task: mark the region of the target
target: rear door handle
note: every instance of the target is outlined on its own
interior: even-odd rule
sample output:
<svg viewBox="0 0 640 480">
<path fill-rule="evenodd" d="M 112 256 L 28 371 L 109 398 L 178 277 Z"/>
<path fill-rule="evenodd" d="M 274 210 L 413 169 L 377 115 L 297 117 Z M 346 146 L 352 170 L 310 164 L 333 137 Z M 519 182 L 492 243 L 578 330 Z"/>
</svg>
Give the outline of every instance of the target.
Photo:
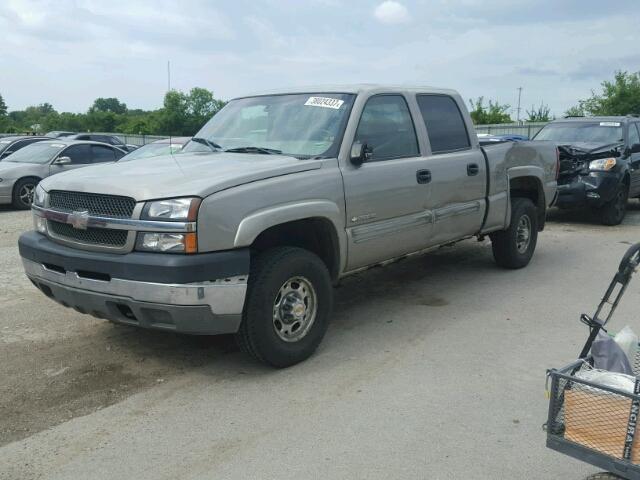
<svg viewBox="0 0 640 480">
<path fill-rule="evenodd" d="M 432 178 L 430 170 L 424 169 L 422 170 L 418 170 L 416 173 L 416 178 L 418 183 L 421 184 L 426 184 L 430 182 Z"/>
<path fill-rule="evenodd" d="M 467 175 L 470 176 L 474 176 L 478 174 L 479 172 L 479 168 L 478 164 L 472 163 L 467 165 Z"/>
</svg>

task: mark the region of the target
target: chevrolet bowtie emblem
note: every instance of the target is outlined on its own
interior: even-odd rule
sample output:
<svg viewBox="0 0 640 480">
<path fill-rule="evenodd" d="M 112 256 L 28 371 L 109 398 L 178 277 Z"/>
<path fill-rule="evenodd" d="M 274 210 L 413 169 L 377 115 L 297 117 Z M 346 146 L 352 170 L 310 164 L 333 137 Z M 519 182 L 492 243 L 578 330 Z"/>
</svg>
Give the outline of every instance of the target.
<svg viewBox="0 0 640 480">
<path fill-rule="evenodd" d="M 85 210 L 86 211 L 75 211 L 68 216 L 67 223 L 72 224 L 73 228 L 81 230 L 86 230 L 88 226 L 89 212 Z"/>
</svg>

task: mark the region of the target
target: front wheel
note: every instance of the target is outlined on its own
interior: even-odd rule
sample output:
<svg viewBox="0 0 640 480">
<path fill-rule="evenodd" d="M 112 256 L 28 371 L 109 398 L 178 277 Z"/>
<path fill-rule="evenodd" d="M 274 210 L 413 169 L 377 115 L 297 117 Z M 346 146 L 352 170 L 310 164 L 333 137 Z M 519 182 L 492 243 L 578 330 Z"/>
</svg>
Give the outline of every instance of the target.
<svg viewBox="0 0 640 480">
<path fill-rule="evenodd" d="M 598 210 L 598 212 L 602 224 L 609 226 L 619 225 L 625 217 L 629 191 L 627 185 L 623 183 L 624 184 L 619 185 L 616 191 L 615 197 Z"/>
<path fill-rule="evenodd" d="M 278 247 L 258 254 L 252 264 L 242 323 L 236 337 L 241 349 L 261 362 L 277 367 L 287 367 L 303 361 L 313 354 L 320 343 L 327 329 L 332 308 L 333 294 L 330 276 L 327 268 L 320 258 L 307 250 L 291 247 Z"/>
<path fill-rule="evenodd" d="M 22 210 L 30 209 L 33 197 L 38 181 L 32 178 L 25 178 L 17 181 L 14 187 L 13 192 L 12 204 L 14 208 Z"/>
<path fill-rule="evenodd" d="M 494 259 L 498 265 L 505 268 L 516 269 L 524 267 L 530 262 L 536 247 L 538 234 L 537 209 L 531 200 L 527 198 L 514 197 L 511 204 L 511 221 L 508 229 L 490 234 Z"/>
</svg>

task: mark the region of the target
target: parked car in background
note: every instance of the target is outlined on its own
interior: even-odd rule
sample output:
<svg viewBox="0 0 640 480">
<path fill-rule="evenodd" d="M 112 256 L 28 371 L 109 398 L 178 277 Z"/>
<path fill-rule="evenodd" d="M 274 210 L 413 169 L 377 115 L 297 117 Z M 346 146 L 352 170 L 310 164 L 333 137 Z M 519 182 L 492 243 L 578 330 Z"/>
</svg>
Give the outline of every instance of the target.
<svg viewBox="0 0 640 480">
<path fill-rule="evenodd" d="M 138 146 L 134 145 L 125 144 L 121 139 L 114 135 L 101 134 L 87 133 L 78 133 L 65 138 L 77 140 L 90 141 L 100 142 L 112 145 L 126 152 L 130 152 L 138 148 Z"/>
<path fill-rule="evenodd" d="M 499 138 L 501 138 L 508 141 L 528 141 L 529 137 L 525 135 L 515 134 L 502 134 L 500 135 L 495 135 Z"/>
<path fill-rule="evenodd" d="M 557 120 L 547 124 L 533 139 L 537 141 L 542 140 L 555 142 L 559 145 L 560 157 L 560 172 L 558 182 L 558 197 L 556 205 L 561 208 L 584 207 L 592 209 L 604 225 L 616 225 L 621 223 L 625 215 L 628 198 L 640 197 L 640 118 L 632 116 L 608 116 L 606 117 L 570 117 Z"/>
<path fill-rule="evenodd" d="M 61 131 L 51 131 L 45 134 L 45 136 L 52 138 L 68 137 L 69 136 L 77 134 L 75 133 L 77 132 Z"/>
<path fill-rule="evenodd" d="M 173 137 L 171 138 L 159 140 L 142 146 L 132 152 L 128 153 L 121 161 L 128 161 L 141 159 L 150 157 L 154 157 L 169 154 L 179 153 L 183 147 L 192 137 Z"/>
<path fill-rule="evenodd" d="M 522 135 L 513 134 L 495 135 L 490 134 L 482 133 L 477 134 L 480 145 L 488 145 L 498 143 L 520 141 L 527 141 L 529 137 Z"/>
<path fill-rule="evenodd" d="M 544 228 L 547 209 L 556 194 L 557 148 L 552 142 L 509 142 L 480 148 L 471 119 L 460 95 L 453 90 L 358 85 L 279 92 L 233 99 L 192 138 L 179 155 L 159 157 L 148 162 L 119 162 L 45 179 L 37 188 L 33 208 L 35 231 L 22 234 L 18 244 L 27 275 L 44 294 L 68 307 L 116 322 L 167 331 L 200 334 L 235 333 L 241 348 L 258 360 L 281 368 L 309 357 L 324 337 L 331 315 L 334 285 L 347 275 L 422 251 L 475 236 L 491 238 L 494 258 L 502 268 L 525 268 L 534 254 L 538 233 Z"/>
<path fill-rule="evenodd" d="M 63 172 L 100 163 L 113 162 L 123 157 L 127 153 L 120 149 L 104 143 L 69 140 L 65 138 L 38 142 L 22 148 L 0 163 L 0 204 L 11 204 L 18 209 L 28 209 L 31 205 L 34 190 L 39 181 L 46 177 Z"/>
<path fill-rule="evenodd" d="M 45 136 L 22 136 L 9 136 L 0 138 L 0 161 L 4 159 L 22 148 L 37 142 L 52 139 Z"/>
</svg>

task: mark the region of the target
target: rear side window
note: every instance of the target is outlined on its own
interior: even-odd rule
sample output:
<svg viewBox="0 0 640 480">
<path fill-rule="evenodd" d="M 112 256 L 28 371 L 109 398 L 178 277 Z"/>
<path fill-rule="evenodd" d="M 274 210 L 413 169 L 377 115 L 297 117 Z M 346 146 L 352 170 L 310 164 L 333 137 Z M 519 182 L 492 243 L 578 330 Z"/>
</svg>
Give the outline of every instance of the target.
<svg viewBox="0 0 640 480">
<path fill-rule="evenodd" d="M 372 161 L 418 156 L 419 152 L 414 125 L 405 98 L 399 95 L 380 95 L 369 98 L 365 106 L 354 139 L 372 148 Z"/>
<path fill-rule="evenodd" d="M 427 131 L 433 154 L 450 152 L 470 148 L 470 143 L 468 134 L 463 117 L 454 99 L 445 95 L 418 95 L 417 100 L 425 125 Z"/>
<path fill-rule="evenodd" d="M 638 124 L 636 123 L 633 123 L 629 124 L 629 146 L 632 146 L 636 144 L 640 144 L 640 135 L 638 131 Z"/>
<path fill-rule="evenodd" d="M 98 145 L 92 145 L 92 163 L 96 163 L 111 162 L 115 161 L 116 159 L 115 153 L 113 149 L 109 147 Z"/>
</svg>

